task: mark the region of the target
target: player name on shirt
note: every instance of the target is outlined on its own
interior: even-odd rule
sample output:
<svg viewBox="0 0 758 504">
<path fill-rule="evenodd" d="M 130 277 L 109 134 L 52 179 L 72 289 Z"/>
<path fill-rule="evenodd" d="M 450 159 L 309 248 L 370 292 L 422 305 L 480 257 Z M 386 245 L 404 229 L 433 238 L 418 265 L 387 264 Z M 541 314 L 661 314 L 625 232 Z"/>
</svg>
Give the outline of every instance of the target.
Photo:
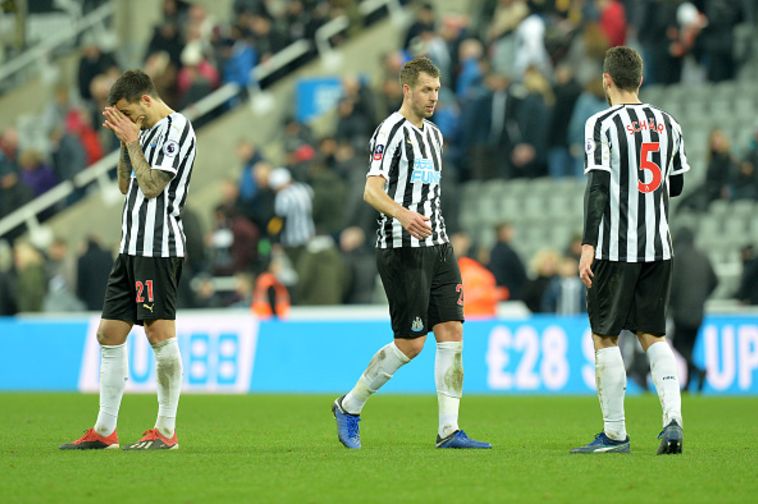
<svg viewBox="0 0 758 504">
<path fill-rule="evenodd" d="M 596 250 L 596 259 L 629 262 L 647 262 L 671 259 L 673 250 L 668 222 L 669 197 L 668 182 L 670 176 L 682 174 L 690 169 L 685 152 L 681 127 L 671 115 L 648 104 L 626 104 L 611 107 L 594 115 L 587 120 L 585 127 L 585 171 L 602 170 L 610 172 L 610 200 L 600 225 Z"/>
</svg>

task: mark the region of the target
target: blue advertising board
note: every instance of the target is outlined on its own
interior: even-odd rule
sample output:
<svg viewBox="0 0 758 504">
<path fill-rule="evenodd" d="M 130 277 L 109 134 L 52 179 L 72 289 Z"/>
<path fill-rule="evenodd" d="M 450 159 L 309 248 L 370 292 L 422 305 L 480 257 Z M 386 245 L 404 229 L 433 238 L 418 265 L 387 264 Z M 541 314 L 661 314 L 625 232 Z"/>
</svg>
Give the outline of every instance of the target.
<svg viewBox="0 0 758 504">
<path fill-rule="evenodd" d="M 334 108 L 337 104 L 343 92 L 342 83 L 340 77 L 310 77 L 298 80 L 295 93 L 296 99 L 296 117 L 299 122 L 306 123 L 318 117 L 325 112 Z"/>
<path fill-rule="evenodd" d="M 245 313 L 232 311 L 225 313 L 183 315 L 177 321 L 177 329 L 184 366 L 184 390 L 188 392 L 219 393 L 265 392 L 270 393 L 334 393 L 350 389 L 376 350 L 390 340 L 389 323 L 384 320 L 354 320 L 260 321 Z M 535 316 L 530 318 L 465 322 L 464 337 L 465 394 L 594 394 L 594 355 L 586 317 Z M 0 390 L 97 391 L 99 376 L 99 347 L 96 339 L 97 317 L 68 319 L 0 319 Z M 695 359 L 708 369 L 705 394 L 758 395 L 758 316 L 709 316 L 704 322 L 695 350 Z M 383 390 L 396 393 L 434 393 L 434 339 L 429 337 L 425 349 L 413 362 L 399 370 Z M 129 391 L 152 391 L 156 388 L 153 354 L 141 328 L 135 328 L 129 339 Z M 680 362 L 680 374 L 686 373 L 686 367 Z M 630 381 L 629 393 L 636 392 Z"/>
</svg>

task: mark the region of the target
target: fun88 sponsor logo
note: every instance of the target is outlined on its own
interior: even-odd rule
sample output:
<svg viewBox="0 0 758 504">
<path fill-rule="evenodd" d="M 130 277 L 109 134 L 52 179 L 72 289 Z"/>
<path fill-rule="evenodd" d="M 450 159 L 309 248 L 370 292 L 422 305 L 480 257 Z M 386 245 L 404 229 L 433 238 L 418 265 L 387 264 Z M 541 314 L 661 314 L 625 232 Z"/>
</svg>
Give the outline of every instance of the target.
<svg viewBox="0 0 758 504">
<path fill-rule="evenodd" d="M 177 318 L 177 334 L 183 365 L 183 391 L 234 393 L 248 393 L 253 368 L 259 324 L 254 317 L 245 315 L 226 317 L 200 315 Z M 127 341 L 128 371 L 127 391 L 138 392 L 153 392 L 156 388 L 155 363 L 153 351 L 141 327 L 135 326 Z M 96 392 L 99 388 L 99 345 L 95 336 L 99 320 L 91 319 L 79 383 L 80 391 Z"/>
<path fill-rule="evenodd" d="M 435 170 L 432 160 L 424 158 L 414 160 L 414 165 L 410 180 L 411 183 L 434 184 L 439 184 L 441 179 L 441 172 Z"/>
</svg>

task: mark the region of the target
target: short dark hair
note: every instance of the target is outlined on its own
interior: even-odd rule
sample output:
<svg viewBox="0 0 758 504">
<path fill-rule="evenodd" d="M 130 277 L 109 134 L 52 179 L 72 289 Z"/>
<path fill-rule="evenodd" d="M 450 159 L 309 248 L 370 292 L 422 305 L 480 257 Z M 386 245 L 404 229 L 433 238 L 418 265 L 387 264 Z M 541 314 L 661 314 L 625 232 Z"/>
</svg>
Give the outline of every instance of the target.
<svg viewBox="0 0 758 504">
<path fill-rule="evenodd" d="M 440 75 L 440 71 L 428 57 L 424 56 L 419 56 L 405 63 L 402 68 L 400 74 L 400 81 L 401 85 L 406 84 L 412 87 L 416 84 L 420 73 L 425 73 L 434 78 L 438 78 Z"/>
<path fill-rule="evenodd" d="M 631 91 L 636 91 L 639 87 L 641 82 L 643 67 L 642 59 L 639 53 L 635 50 L 629 47 L 623 46 L 619 46 L 608 49 L 605 56 L 603 66 L 603 71 L 609 74 L 616 86 L 622 90 Z"/>
<path fill-rule="evenodd" d="M 138 101 L 144 94 L 156 98 L 158 97 L 156 89 L 151 79 L 147 74 L 140 70 L 128 70 L 122 74 L 112 86 L 108 98 L 108 103 L 112 106 L 116 104 L 119 100 L 124 99 L 130 103 Z"/>
</svg>

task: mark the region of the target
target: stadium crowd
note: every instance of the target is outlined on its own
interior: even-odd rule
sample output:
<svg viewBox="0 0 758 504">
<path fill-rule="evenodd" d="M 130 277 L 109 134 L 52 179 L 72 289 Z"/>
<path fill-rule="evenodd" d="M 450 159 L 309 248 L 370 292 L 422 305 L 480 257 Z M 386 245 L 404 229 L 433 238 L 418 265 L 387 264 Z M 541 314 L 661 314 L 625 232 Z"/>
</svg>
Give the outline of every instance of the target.
<svg viewBox="0 0 758 504">
<path fill-rule="evenodd" d="M 641 47 L 646 61 L 645 85 L 729 80 L 736 76 L 740 63 L 734 26 L 741 21 L 756 22 L 750 2 L 720 0 L 568 1 L 485 0 L 469 15 L 439 15 L 432 3 L 415 3 L 415 17 L 397 48 L 381 59 L 381 77 L 375 86 L 360 76 L 345 76 L 331 134 L 317 138 L 309 126 L 289 116 L 281 127 L 282 159 L 273 159 L 252 142 L 242 138 L 237 146 L 238 178 L 225 180 L 208 230 L 191 207 L 183 215 L 189 253 L 179 303 L 183 307 L 255 306 L 264 296 L 299 305 L 372 303 L 382 299 L 373 254 L 374 212 L 362 201 L 368 140 L 379 121 L 400 106 L 402 91 L 397 76 L 404 61 L 417 54 L 428 55 L 442 71 L 440 101 L 433 119 L 445 136 L 443 210 L 467 283 L 482 286 L 466 300 L 473 314 L 488 313 L 498 300 L 521 300 L 534 312 L 578 313 L 584 309 L 582 285 L 576 276 L 580 237 L 529 258 L 520 258 L 512 244 L 519 239 L 513 226 L 504 221 L 495 228 L 496 242 L 492 249 L 478 246 L 458 223 L 460 184 L 470 180 L 582 176 L 583 131 L 586 118 L 607 106 L 599 77 L 606 48 L 630 42 Z M 292 1 L 276 13 L 262 0 L 235 0 L 233 24 L 217 26 L 199 6 L 175 0 L 164 1 L 164 19 L 155 29 L 145 55 L 145 66 L 169 104 L 178 108 L 203 96 L 224 81 L 247 85 L 251 67 L 297 38 L 308 36 L 335 12 L 349 11 L 351 2 Z M 76 100 L 62 87 L 44 114 L 52 150 L 43 153 L 20 150 L 17 133 L 11 128 L 2 134 L 0 215 L 80 170 L 114 147 L 112 135 L 102 134 L 97 116 L 120 69 L 112 55 L 88 44 L 81 62 Z M 74 262 L 61 265 L 62 249 L 80 247 L 57 239 L 44 254 L 22 242 L 0 264 L 0 313 L 61 309 L 64 298 L 70 308 L 99 309 L 97 296 L 84 290 L 104 287 L 105 282 L 77 283 Z M 711 134 L 706 182 L 682 204 L 703 212 L 714 199 L 758 199 L 758 126 L 750 145 L 732 146 L 718 129 Z M 736 298 L 745 303 L 758 304 L 758 258 L 748 246 L 743 251 L 743 277 Z M 105 272 L 109 251 L 92 236 L 78 253 L 78 270 Z"/>
</svg>

